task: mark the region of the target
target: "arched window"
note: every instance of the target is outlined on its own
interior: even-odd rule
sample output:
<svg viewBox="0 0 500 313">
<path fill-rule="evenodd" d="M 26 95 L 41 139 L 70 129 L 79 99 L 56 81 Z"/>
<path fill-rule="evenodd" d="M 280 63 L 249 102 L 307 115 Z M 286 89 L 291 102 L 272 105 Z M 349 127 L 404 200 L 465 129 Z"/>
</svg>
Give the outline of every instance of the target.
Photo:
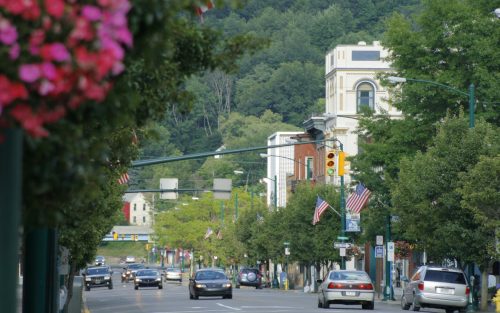
<svg viewBox="0 0 500 313">
<path fill-rule="evenodd" d="M 357 111 L 359 112 L 363 106 L 366 106 L 372 109 L 374 109 L 374 89 L 373 85 L 367 82 L 363 82 L 357 86 Z"/>
</svg>

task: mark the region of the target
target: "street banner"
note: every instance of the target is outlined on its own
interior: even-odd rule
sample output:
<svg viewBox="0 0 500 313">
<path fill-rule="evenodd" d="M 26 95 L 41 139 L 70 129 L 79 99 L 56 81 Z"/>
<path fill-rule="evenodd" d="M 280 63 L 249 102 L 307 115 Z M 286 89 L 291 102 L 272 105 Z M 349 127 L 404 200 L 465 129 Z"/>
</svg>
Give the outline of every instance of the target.
<svg viewBox="0 0 500 313">
<path fill-rule="evenodd" d="M 387 260 L 390 262 L 394 262 L 395 258 L 395 247 L 394 242 L 387 242 L 387 252 L 388 252 L 387 256 Z"/>
<path fill-rule="evenodd" d="M 346 216 L 346 232 L 360 232 L 360 214 L 352 213 L 347 213 Z"/>
</svg>

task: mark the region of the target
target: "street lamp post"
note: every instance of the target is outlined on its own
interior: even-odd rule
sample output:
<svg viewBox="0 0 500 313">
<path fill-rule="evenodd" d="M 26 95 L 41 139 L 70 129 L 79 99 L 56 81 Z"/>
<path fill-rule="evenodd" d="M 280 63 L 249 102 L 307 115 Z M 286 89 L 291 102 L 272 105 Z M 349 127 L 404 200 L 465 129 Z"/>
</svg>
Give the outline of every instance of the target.
<svg viewBox="0 0 500 313">
<path fill-rule="evenodd" d="M 470 84 L 468 88 L 468 92 L 461 91 L 450 86 L 436 82 L 428 80 L 408 78 L 393 76 L 388 76 L 388 81 L 392 83 L 403 83 L 408 81 L 412 82 L 416 82 L 425 83 L 437 86 L 443 88 L 447 89 L 455 93 L 468 97 L 469 105 L 469 128 L 475 128 L 475 118 L 474 114 L 475 108 L 475 87 L 473 83 Z"/>
<path fill-rule="evenodd" d="M 285 273 L 286 275 L 284 277 L 284 289 L 287 290 L 289 289 L 289 285 L 288 270 L 288 256 L 290 255 L 290 251 L 289 247 L 290 243 L 288 242 L 284 242 L 285 250 L 285 259 L 286 257 L 285 266 Z"/>
</svg>

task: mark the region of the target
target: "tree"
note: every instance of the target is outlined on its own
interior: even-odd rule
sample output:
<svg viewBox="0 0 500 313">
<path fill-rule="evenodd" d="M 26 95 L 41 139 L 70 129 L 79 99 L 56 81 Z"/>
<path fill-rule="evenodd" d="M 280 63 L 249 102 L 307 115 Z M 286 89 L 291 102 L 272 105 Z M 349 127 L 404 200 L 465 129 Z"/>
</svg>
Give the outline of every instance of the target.
<svg viewBox="0 0 500 313">
<path fill-rule="evenodd" d="M 474 83 L 479 101 L 476 114 L 485 118 L 489 121 L 495 123 L 499 115 L 492 102 L 499 98 L 498 90 L 492 87 L 498 80 L 496 74 L 499 63 L 496 50 L 492 48 L 498 44 L 490 35 L 499 31 L 497 20 L 493 19 L 491 13 L 495 5 L 484 1 L 457 1 L 444 4 L 438 1 L 424 1 L 422 7 L 415 16 L 407 16 L 408 11 L 394 14 L 387 22 L 387 29 L 383 39 L 383 44 L 391 53 L 389 60 L 396 72 L 389 75 L 434 81 L 466 93 L 470 83 Z M 368 112 L 360 122 L 359 134 L 362 140 L 359 146 L 365 151 L 352 158 L 352 166 L 355 170 L 357 180 L 361 180 L 374 192 L 374 196 L 389 206 L 393 205 L 391 189 L 397 185 L 400 168 L 400 160 L 405 157 L 410 158 L 418 151 L 425 153 L 436 131 L 449 110 L 457 114 L 461 108 L 468 108 L 468 97 L 444 88 L 416 82 L 408 82 L 400 89 L 394 90 L 393 105 L 403 112 L 404 119 L 391 121 L 383 114 L 378 116 Z M 377 223 L 371 221 L 371 212 L 365 222 L 376 227 Z M 400 225 L 396 224 L 394 230 L 398 231 Z"/>
<path fill-rule="evenodd" d="M 488 264 L 493 255 L 487 253 L 494 241 L 494 228 L 486 227 L 482 224 L 480 219 L 475 218 L 473 211 L 462 205 L 461 186 L 461 177 L 475 168 L 480 156 L 497 156 L 500 143 L 497 128 L 482 121 L 477 124 L 476 128 L 471 129 L 467 128 L 467 119 L 461 117 L 447 117 L 439 128 L 438 132 L 427 152 L 418 154 L 413 158 L 403 158 L 401 162 L 401 169 L 398 182 L 393 187 L 393 203 L 395 212 L 401 219 L 401 230 L 406 238 L 417 242 L 419 249 L 425 249 L 431 259 L 438 261 L 446 259 L 454 259 L 463 265 L 469 262 L 476 262 L 484 269 Z"/>
</svg>

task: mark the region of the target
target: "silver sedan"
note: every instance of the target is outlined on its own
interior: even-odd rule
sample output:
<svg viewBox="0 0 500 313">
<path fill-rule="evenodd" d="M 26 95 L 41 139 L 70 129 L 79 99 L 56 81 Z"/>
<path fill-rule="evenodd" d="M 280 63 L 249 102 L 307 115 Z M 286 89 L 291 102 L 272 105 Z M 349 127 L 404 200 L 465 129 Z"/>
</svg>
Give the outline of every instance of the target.
<svg viewBox="0 0 500 313">
<path fill-rule="evenodd" d="M 367 273 L 363 271 L 343 270 L 333 270 L 326 275 L 324 280 L 320 280 L 316 281 L 320 284 L 318 295 L 318 308 L 329 308 L 330 304 L 361 305 L 363 309 L 374 310 L 374 298 L 375 296 L 373 284 Z"/>
</svg>

